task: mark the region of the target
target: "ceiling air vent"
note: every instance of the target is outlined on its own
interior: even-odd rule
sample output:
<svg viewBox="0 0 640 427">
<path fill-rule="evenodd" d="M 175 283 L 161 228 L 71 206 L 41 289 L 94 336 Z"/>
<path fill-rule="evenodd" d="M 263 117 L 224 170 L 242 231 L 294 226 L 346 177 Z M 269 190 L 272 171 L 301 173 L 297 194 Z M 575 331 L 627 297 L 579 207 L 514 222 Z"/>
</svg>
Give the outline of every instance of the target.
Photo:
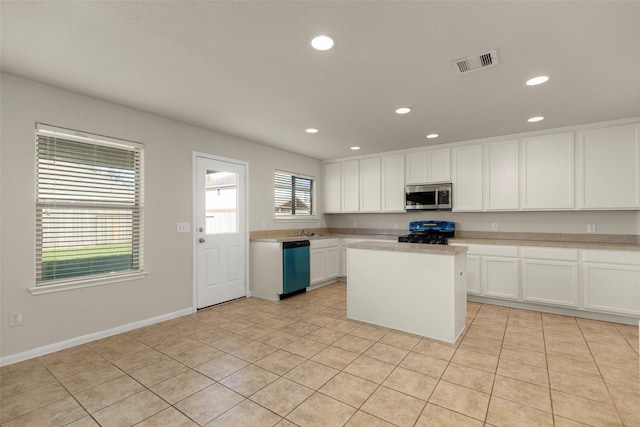
<svg viewBox="0 0 640 427">
<path fill-rule="evenodd" d="M 451 62 L 457 73 L 458 74 L 462 74 L 497 65 L 499 62 L 496 49 L 488 52 L 459 59 Z"/>
</svg>

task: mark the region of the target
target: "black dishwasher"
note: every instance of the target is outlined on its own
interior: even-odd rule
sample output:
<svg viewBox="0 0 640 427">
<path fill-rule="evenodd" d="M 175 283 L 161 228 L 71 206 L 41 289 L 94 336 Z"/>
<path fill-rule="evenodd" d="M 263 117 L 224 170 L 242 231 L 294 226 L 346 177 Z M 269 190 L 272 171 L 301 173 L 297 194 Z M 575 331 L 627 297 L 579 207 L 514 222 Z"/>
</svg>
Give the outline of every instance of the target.
<svg viewBox="0 0 640 427">
<path fill-rule="evenodd" d="M 298 241 L 282 242 L 283 254 L 283 292 L 280 296 L 280 299 L 300 293 L 305 292 L 310 283 L 310 255 L 309 250 L 310 244 L 309 240 L 302 240 Z"/>
</svg>

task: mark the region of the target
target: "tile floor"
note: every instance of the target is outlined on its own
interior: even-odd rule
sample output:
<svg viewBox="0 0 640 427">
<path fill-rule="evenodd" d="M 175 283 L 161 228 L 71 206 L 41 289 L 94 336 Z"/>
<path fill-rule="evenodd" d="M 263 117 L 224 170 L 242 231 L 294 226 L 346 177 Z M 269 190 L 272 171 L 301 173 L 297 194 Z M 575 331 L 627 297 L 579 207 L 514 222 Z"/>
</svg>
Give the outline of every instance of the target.
<svg viewBox="0 0 640 427">
<path fill-rule="evenodd" d="M 640 426 L 640 393 L 637 327 L 474 303 L 468 303 L 467 330 L 454 346 L 346 319 L 346 284 L 338 283 L 278 303 L 252 298 L 238 300 L 173 320 L 1 368 L 0 422 L 2 426 L 238 426 L 523 426 Z"/>
</svg>

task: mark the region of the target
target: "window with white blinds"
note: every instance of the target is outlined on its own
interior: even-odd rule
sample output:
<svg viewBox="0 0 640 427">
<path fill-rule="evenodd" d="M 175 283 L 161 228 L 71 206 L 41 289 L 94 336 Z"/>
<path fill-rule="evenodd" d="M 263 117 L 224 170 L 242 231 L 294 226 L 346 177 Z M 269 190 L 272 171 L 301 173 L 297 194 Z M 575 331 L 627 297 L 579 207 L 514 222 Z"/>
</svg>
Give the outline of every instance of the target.
<svg viewBox="0 0 640 427">
<path fill-rule="evenodd" d="M 275 171 L 275 217 L 307 217 L 315 215 L 313 191 L 314 192 L 313 186 L 314 182 L 312 178 L 292 174 L 288 172 Z"/>
<path fill-rule="evenodd" d="M 36 131 L 36 287 L 64 282 L 92 279 L 142 271 L 143 148 L 142 144 L 76 132 L 71 130 L 38 124 Z"/>
</svg>

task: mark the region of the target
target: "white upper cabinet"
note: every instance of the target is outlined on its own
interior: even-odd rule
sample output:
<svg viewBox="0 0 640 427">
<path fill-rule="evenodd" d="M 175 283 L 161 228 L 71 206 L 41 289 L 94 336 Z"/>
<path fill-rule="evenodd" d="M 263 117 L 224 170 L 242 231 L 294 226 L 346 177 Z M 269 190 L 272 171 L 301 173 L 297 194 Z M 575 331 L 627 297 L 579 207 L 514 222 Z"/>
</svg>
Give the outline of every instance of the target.
<svg viewBox="0 0 640 427">
<path fill-rule="evenodd" d="M 579 133 L 577 152 L 577 170 L 578 206 L 584 209 L 613 209 L 638 208 L 640 204 L 639 166 L 640 154 L 640 125 L 631 125 L 587 131 Z"/>
<path fill-rule="evenodd" d="M 424 183 L 428 181 L 427 162 L 428 155 L 426 150 L 407 154 L 406 155 L 406 184 Z"/>
<path fill-rule="evenodd" d="M 540 210 L 571 209 L 575 208 L 574 197 L 574 164 L 575 160 L 574 147 L 574 132 L 565 133 L 545 136 L 526 138 L 522 140 L 521 150 L 523 159 L 522 180 L 523 187 L 522 204 L 523 209 Z"/>
<path fill-rule="evenodd" d="M 404 212 L 404 208 L 405 202 L 404 197 L 405 181 L 404 183 L 405 171 L 405 161 L 403 153 L 394 155 L 383 156 L 381 160 L 382 164 L 382 212 Z"/>
<path fill-rule="evenodd" d="M 324 168 L 324 211 L 327 213 L 336 213 L 341 212 L 342 189 L 341 176 L 342 176 L 341 172 L 342 166 L 341 162 L 331 162 L 329 163 L 325 163 Z"/>
<path fill-rule="evenodd" d="M 597 128 L 593 126 L 572 129 L 555 134 L 525 136 L 508 140 L 496 139 L 472 141 L 414 150 L 325 162 L 324 195 L 325 213 L 386 212 L 404 212 L 404 184 L 453 183 L 453 212 L 499 211 L 608 210 L 640 210 L 640 124 L 636 123 Z"/>
<path fill-rule="evenodd" d="M 356 212 L 404 212 L 404 201 L 405 157 L 403 153 L 391 155 L 352 159 L 325 163 L 324 168 L 324 189 L 325 213 Z"/>
<path fill-rule="evenodd" d="M 436 183 L 441 182 L 451 182 L 451 155 L 450 148 L 442 148 L 440 149 L 428 150 L 428 182 L 432 182 Z"/>
<path fill-rule="evenodd" d="M 519 210 L 519 149 L 517 140 L 508 141 L 490 142 L 484 144 L 484 206 L 485 210 Z"/>
<path fill-rule="evenodd" d="M 374 158 L 361 159 L 359 167 L 360 173 L 360 212 L 381 212 L 381 157 L 372 157 Z"/>
<path fill-rule="evenodd" d="M 350 160 L 342 162 L 342 212 L 359 212 L 360 191 L 359 184 L 360 182 L 359 167 L 360 160 Z"/>
<path fill-rule="evenodd" d="M 410 153 L 406 154 L 406 184 L 417 184 L 447 182 L 451 182 L 451 148 L 446 148 L 432 149 Z"/>
<path fill-rule="evenodd" d="M 454 147 L 453 152 L 453 207 L 453 211 L 481 211 L 483 208 L 483 150 L 482 145 L 472 145 L 468 146 Z"/>
</svg>

